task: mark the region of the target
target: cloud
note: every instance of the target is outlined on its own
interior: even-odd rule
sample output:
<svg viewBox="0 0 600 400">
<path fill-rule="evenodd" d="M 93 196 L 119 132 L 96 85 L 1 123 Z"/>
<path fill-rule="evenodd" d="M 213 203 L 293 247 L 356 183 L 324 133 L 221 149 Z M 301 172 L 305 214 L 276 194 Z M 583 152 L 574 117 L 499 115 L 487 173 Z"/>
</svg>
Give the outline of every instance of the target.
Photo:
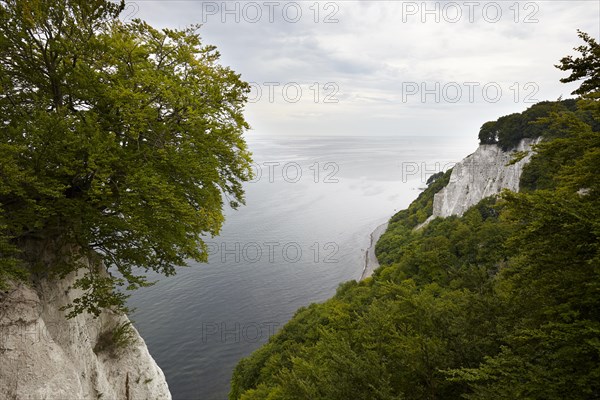
<svg viewBox="0 0 600 400">
<path fill-rule="evenodd" d="M 139 17 L 159 27 L 181 27 L 194 23 L 204 22 L 201 33 L 206 43 L 215 44 L 222 54 L 222 62 L 242 74 L 243 79 L 262 85 L 267 82 L 278 82 L 272 103 L 264 96 L 258 103 L 248 105 L 248 117 L 256 134 L 289 134 L 298 135 L 325 132 L 329 134 L 440 134 L 475 137 L 481 123 L 511 112 L 521 111 L 532 104 L 524 101 L 528 96 L 537 100 L 555 99 L 560 95 L 568 95 L 576 85 L 563 85 L 558 81 L 565 74 L 552 66 L 564 55 L 573 53 L 572 48 L 580 44 L 576 34 L 578 28 L 600 37 L 599 24 L 600 2 L 556 0 L 534 2 L 480 2 L 471 10 L 468 2 L 333 1 L 311 2 L 280 2 L 275 6 L 268 6 L 266 2 L 139 1 Z M 455 104 L 443 93 L 422 96 L 422 88 L 440 91 L 455 83 L 463 89 L 463 96 Z M 302 96 L 298 101 L 289 102 L 282 90 L 290 82 L 302 86 Z M 482 87 L 497 84 L 503 93 L 496 103 L 485 98 Z M 333 104 L 323 101 L 333 92 L 324 88 L 328 83 L 337 86 Z M 406 98 L 404 91 L 412 83 L 418 84 L 419 92 Z M 468 97 L 469 83 L 478 83 L 472 100 Z M 258 8 L 262 17 L 256 21 Z"/>
</svg>

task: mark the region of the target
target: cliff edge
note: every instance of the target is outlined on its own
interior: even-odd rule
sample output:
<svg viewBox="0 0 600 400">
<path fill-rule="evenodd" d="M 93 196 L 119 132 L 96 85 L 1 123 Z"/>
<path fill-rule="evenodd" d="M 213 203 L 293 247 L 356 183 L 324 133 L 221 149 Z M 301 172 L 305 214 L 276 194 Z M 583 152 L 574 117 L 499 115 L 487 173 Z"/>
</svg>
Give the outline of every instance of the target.
<svg viewBox="0 0 600 400">
<path fill-rule="evenodd" d="M 516 147 L 509 151 L 503 151 L 500 146 L 493 144 L 481 144 L 474 153 L 466 157 L 454 166 L 451 174 L 449 183 L 434 196 L 433 207 L 433 214 L 422 224 L 416 228 L 423 226 L 436 217 L 446 217 L 454 215 L 462 216 L 464 212 L 484 198 L 500 193 L 504 188 L 515 192 L 519 192 L 519 182 L 524 167 L 529 161 L 531 157 L 531 147 L 540 141 L 538 139 L 522 139 Z M 520 159 L 516 156 L 523 151 L 524 156 Z M 518 161 L 512 162 L 517 157 Z"/>
<path fill-rule="evenodd" d="M 81 314 L 71 319 L 65 319 L 65 313 L 59 309 L 81 295 L 80 290 L 71 288 L 78 277 L 74 272 L 59 280 L 40 279 L 30 286 L 19 282 L 0 294 L 0 399 L 63 400 L 103 399 L 112 400 L 172 399 L 163 373 L 151 356 L 143 340 L 125 315 L 105 310 L 96 318 L 88 314 Z"/>
</svg>

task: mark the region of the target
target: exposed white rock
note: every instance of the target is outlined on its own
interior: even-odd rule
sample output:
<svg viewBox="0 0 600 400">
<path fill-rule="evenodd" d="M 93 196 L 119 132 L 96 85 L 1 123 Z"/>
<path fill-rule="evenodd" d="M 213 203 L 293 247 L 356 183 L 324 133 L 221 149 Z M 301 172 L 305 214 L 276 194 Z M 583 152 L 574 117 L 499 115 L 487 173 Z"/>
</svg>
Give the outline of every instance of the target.
<svg viewBox="0 0 600 400">
<path fill-rule="evenodd" d="M 497 145 L 480 145 L 476 151 L 454 166 L 451 175 L 448 185 L 435 194 L 433 205 L 433 213 L 419 228 L 423 226 L 436 217 L 447 217 L 453 215 L 461 216 L 468 209 L 486 197 L 499 194 L 504 188 L 518 193 L 520 178 L 524 167 L 531 157 L 531 146 L 539 141 L 536 139 L 523 139 L 515 149 L 505 152 Z M 529 152 L 526 156 L 515 163 L 511 163 L 517 152 Z"/>
<path fill-rule="evenodd" d="M 172 399 L 163 373 L 149 353 L 144 341 L 133 327 L 131 332 L 132 344 L 123 348 L 117 349 L 98 345 L 119 326 L 130 323 L 126 315 L 105 311 L 96 319 L 86 313 L 67 321 L 60 308 L 82 294 L 76 289 L 69 290 L 77 278 L 77 274 L 73 273 L 59 281 L 43 279 L 33 288 L 20 283 L 0 296 L 0 399 L 63 400 L 102 399 L 113 400 Z"/>
</svg>

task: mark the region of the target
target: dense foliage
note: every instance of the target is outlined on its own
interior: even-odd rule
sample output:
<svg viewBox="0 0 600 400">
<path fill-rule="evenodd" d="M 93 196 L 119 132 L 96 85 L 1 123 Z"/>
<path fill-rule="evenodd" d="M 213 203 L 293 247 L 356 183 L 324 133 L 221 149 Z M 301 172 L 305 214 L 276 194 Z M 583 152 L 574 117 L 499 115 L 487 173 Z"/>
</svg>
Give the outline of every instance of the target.
<svg viewBox="0 0 600 400">
<path fill-rule="evenodd" d="M 537 103 L 521 113 L 515 113 L 501 117 L 495 121 L 490 121 L 483 124 L 480 129 L 479 138 L 481 144 L 497 144 L 505 150 L 513 149 L 523 138 L 535 138 L 546 135 L 547 130 L 547 126 L 539 121 L 540 118 L 546 117 L 554 112 L 575 111 L 575 100 L 569 99 L 562 101 Z"/>
<path fill-rule="evenodd" d="M 291 321 L 264 346 L 238 364 L 233 376 L 230 399 L 256 400 L 299 399 L 345 400 L 350 399 L 545 399 L 600 399 L 600 179 L 596 171 L 600 161 L 600 102 L 593 91 L 574 104 L 542 113 L 546 140 L 539 145 L 524 173 L 529 178 L 522 193 L 505 192 L 500 198 L 485 198 L 461 217 L 437 218 L 421 229 L 413 229 L 430 214 L 433 195 L 447 183 L 448 174 L 434 181 L 408 209 L 395 214 L 376 248 L 382 266 L 366 281 L 344 283 L 332 299 L 299 310 Z"/>
<path fill-rule="evenodd" d="M 116 285 L 125 285 L 130 289 L 146 284 L 144 277 L 136 275 L 135 268 L 140 267 L 170 274 L 187 259 L 206 260 L 203 235 L 218 233 L 223 221 L 223 199 L 226 195 L 234 207 L 243 201 L 242 182 L 250 178 L 250 157 L 241 134 L 247 126 L 242 114 L 249 87 L 233 71 L 218 64 L 219 54 L 214 47 L 203 45 L 195 27 L 182 30 L 157 30 L 140 20 L 124 24 L 118 17 L 124 6 L 103 0 L 7 0 L 0 3 L 0 280 L 20 275 L 14 250 L 47 248 L 59 260 L 37 268 L 36 273 L 64 275 L 80 267 L 78 256 L 100 253 L 105 263 L 118 269 L 118 275 L 106 276 L 93 267 L 76 283 L 87 293 L 75 302 L 72 311 L 76 313 L 86 310 L 98 313 L 100 307 L 123 307 L 124 297 L 114 290 Z M 29 254 L 30 259 L 41 260 L 41 254 Z"/>
</svg>

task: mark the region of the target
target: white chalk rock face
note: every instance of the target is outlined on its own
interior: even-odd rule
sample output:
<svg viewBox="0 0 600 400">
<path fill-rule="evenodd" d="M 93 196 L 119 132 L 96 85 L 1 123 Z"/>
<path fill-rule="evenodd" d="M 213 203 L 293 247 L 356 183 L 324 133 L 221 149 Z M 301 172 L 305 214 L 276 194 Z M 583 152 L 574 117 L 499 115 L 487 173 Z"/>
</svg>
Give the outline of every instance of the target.
<svg viewBox="0 0 600 400">
<path fill-rule="evenodd" d="M 531 157 L 531 146 L 536 143 L 538 139 L 523 139 L 515 149 L 505 152 L 497 145 L 480 145 L 476 151 L 454 166 L 448 185 L 435 194 L 433 205 L 433 214 L 426 222 L 437 217 L 446 217 L 454 215 L 461 216 L 468 209 L 486 197 L 499 194 L 504 188 L 518 193 L 520 178 L 524 167 Z M 512 165 L 511 160 L 515 157 L 515 153 L 527 151 L 528 155 Z"/>
<path fill-rule="evenodd" d="M 163 373 L 151 356 L 143 340 L 132 325 L 129 334 L 131 344 L 123 347 L 111 345 L 112 334 L 116 328 L 130 322 L 126 315 L 105 311 L 97 318 L 87 314 L 82 314 L 68 321 L 60 309 L 82 293 L 77 290 L 68 290 L 78 277 L 75 272 L 60 281 L 42 279 L 34 288 L 19 283 L 0 295 L 0 399 L 55 400 L 69 400 L 98 399 L 115 400 L 172 399 Z"/>
</svg>

